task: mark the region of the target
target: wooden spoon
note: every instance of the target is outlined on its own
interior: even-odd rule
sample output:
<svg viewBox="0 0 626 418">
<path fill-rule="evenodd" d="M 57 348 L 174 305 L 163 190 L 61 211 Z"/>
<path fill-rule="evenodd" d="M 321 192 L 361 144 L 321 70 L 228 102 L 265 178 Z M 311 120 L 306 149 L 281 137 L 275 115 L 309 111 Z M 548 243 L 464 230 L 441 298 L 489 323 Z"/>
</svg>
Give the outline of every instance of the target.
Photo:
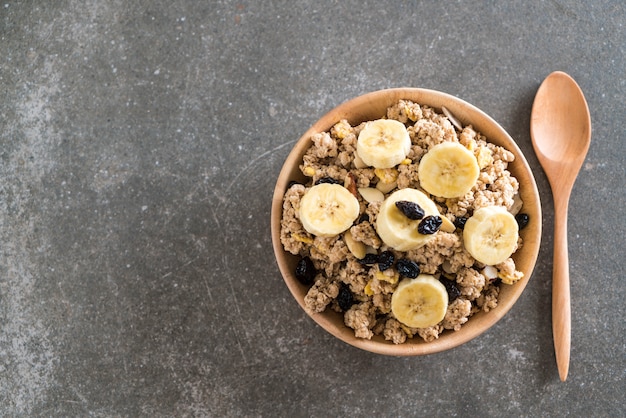
<svg viewBox="0 0 626 418">
<path fill-rule="evenodd" d="M 591 123 L 589 110 L 583 94 L 576 82 L 568 74 L 557 71 L 550 74 L 543 82 L 539 88 L 533 104 L 530 123 L 530 131 L 534 149 L 549 181 L 552 190 L 555 210 L 554 219 L 554 246 L 552 296 L 552 316 L 553 332 L 556 360 L 561 381 L 565 381 L 568 373 L 570 352 L 571 330 L 570 294 L 567 237 L 567 224 L 568 204 L 572 188 L 589 148 L 591 136 Z"/>
</svg>

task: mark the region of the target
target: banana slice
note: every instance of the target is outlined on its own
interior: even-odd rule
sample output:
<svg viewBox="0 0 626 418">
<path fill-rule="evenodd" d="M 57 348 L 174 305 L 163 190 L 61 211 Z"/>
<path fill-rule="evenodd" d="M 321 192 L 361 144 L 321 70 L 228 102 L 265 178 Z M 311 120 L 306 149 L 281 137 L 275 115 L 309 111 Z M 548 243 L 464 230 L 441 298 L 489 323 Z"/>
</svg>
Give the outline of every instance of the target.
<svg viewBox="0 0 626 418">
<path fill-rule="evenodd" d="M 381 119 L 368 122 L 359 134 L 357 142 L 357 154 L 364 163 L 375 168 L 391 168 L 401 163 L 406 157 L 410 150 L 411 145 L 411 141 L 407 130 L 403 123 L 395 120 Z"/>
<path fill-rule="evenodd" d="M 299 214 L 300 220 L 306 231 L 317 236 L 327 237 L 336 235 L 348 229 L 359 215 L 360 207 L 358 200 L 352 193 L 342 186 L 337 184 L 321 183 L 310 188 L 301 199 L 300 203 Z"/>
<path fill-rule="evenodd" d="M 463 237 L 464 245 L 468 252 L 478 261 L 487 265 L 496 265 L 508 259 L 517 247 L 518 235 L 518 225 L 514 216 L 503 207 L 495 206 L 488 206 L 476 210 L 472 216 L 466 221 L 463 233 Z"/>
<path fill-rule="evenodd" d="M 426 328 L 437 324 L 442 321 L 445 316 L 448 305 L 448 294 L 444 285 L 432 275 L 421 274 L 413 279 L 403 279 L 398 285 L 391 298 L 391 309 L 393 314 L 397 320 L 406 325 L 413 328 Z"/>
<path fill-rule="evenodd" d="M 480 170 L 475 155 L 459 143 L 453 142 L 445 142 L 432 147 L 422 158 L 418 167 L 418 176 L 421 186 L 429 193 L 436 196 L 446 198 L 453 198 L 462 196 L 472 188 L 478 179 Z"/>
<path fill-rule="evenodd" d="M 437 216 L 439 215 L 436 205 L 427 195 L 415 189 L 405 188 L 392 193 L 381 205 L 376 221 L 376 231 L 385 244 L 399 251 L 406 251 L 420 247 L 424 245 L 434 237 L 434 234 L 428 235 L 418 233 L 418 226 L 421 220 L 411 220 L 398 209 L 395 203 L 398 201 L 408 201 L 416 203 L 424 210 L 426 216 L 430 215 Z"/>
</svg>

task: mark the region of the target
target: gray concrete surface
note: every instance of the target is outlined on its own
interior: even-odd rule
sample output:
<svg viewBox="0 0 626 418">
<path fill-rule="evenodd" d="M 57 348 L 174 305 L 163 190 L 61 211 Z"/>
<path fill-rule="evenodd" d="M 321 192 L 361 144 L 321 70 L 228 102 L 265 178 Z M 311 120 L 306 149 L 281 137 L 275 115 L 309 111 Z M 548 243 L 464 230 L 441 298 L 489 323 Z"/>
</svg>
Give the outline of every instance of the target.
<svg viewBox="0 0 626 418">
<path fill-rule="evenodd" d="M 624 274 L 625 82 L 626 8 L 622 0 L 502 2 L 447 1 L 347 2 L 289 1 L 96 0 L 24 1 L 3 0 L 0 5 L 0 416 L 8 416 L 561 416 L 624 416 L 625 370 Z M 503 125 L 518 142 L 535 172 L 545 211 L 543 243 L 535 273 L 517 305 L 489 332 L 453 351 L 417 358 L 391 358 L 363 352 L 334 339 L 311 321 L 292 299 L 274 263 L 269 230 L 270 202 L 275 179 L 292 144 L 316 119 L 341 102 L 368 91 L 401 85 L 443 90 L 479 106 Z M 593 121 L 593 143 L 571 199 L 569 227 L 572 289 L 572 351 L 570 375 L 565 384 L 558 380 L 551 339 L 550 308 L 552 205 L 549 186 L 532 150 L 528 122 L 533 98 L 542 79 L 554 70 L 565 70 L 577 80 L 588 99 Z"/>
</svg>

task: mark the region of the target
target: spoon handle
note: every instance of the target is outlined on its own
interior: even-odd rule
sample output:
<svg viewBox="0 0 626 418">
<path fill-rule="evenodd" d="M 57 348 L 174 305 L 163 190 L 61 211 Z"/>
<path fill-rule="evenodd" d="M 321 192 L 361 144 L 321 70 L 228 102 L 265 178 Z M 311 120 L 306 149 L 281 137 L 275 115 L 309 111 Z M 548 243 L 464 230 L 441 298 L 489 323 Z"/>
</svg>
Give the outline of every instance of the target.
<svg viewBox="0 0 626 418">
<path fill-rule="evenodd" d="M 553 271 L 552 296 L 552 314 L 553 336 L 557 365 L 561 381 L 565 381 L 568 373 L 570 356 L 571 332 L 571 317 L 570 294 L 567 228 L 568 198 L 564 198 L 555 200 L 555 219 Z"/>
</svg>

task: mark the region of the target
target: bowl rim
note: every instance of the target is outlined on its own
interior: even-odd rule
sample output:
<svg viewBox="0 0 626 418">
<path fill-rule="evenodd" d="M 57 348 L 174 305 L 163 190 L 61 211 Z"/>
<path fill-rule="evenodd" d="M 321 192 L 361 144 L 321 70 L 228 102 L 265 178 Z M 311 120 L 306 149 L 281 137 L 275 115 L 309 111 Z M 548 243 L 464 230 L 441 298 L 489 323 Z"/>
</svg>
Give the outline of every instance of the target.
<svg viewBox="0 0 626 418">
<path fill-rule="evenodd" d="M 525 157 L 514 140 L 494 119 L 475 106 L 459 98 L 437 90 L 412 87 L 400 87 L 373 91 L 347 100 L 329 111 L 319 119 L 298 139 L 284 162 L 275 185 L 271 209 L 271 235 L 275 258 L 284 281 L 292 295 L 300 306 L 319 326 L 345 343 L 366 351 L 391 356 L 411 356 L 431 354 L 451 349 L 472 340 L 485 332 L 500 320 L 515 304 L 523 292 L 532 274 L 539 252 L 542 224 L 541 203 L 536 183 L 531 169 Z M 506 285 L 511 289 L 506 292 L 511 294 L 502 304 L 499 296 L 498 306 L 487 313 L 481 311 L 473 315 L 459 331 L 445 330 L 438 339 L 427 343 L 417 336 L 401 344 L 394 344 L 377 335 L 370 340 L 355 337 L 353 330 L 344 325 L 337 326 L 338 316 L 344 316 L 328 309 L 321 313 L 310 314 L 305 308 L 303 296 L 308 288 L 298 282 L 293 273 L 293 263 L 297 256 L 287 252 L 280 241 L 280 224 L 282 216 L 283 197 L 290 180 L 306 179 L 299 171 L 298 167 L 304 153 L 309 148 L 311 134 L 327 131 L 343 118 L 353 126 L 358 123 L 383 117 L 386 113 L 380 111 L 398 102 L 401 99 L 410 100 L 421 105 L 426 105 L 441 113 L 441 106 L 445 106 L 451 113 L 465 125 L 470 124 L 490 142 L 503 146 L 515 155 L 515 161 L 509 164 L 509 169 L 519 182 L 523 202 L 529 202 L 528 214 L 534 221 L 519 234 L 523 236 L 523 245 L 512 258 L 525 256 L 521 265 L 516 265 L 519 270 L 524 272 L 524 277 L 513 285 Z M 355 110 L 364 110 L 373 116 L 354 117 Z M 291 259 L 290 265 L 286 259 Z"/>
</svg>

